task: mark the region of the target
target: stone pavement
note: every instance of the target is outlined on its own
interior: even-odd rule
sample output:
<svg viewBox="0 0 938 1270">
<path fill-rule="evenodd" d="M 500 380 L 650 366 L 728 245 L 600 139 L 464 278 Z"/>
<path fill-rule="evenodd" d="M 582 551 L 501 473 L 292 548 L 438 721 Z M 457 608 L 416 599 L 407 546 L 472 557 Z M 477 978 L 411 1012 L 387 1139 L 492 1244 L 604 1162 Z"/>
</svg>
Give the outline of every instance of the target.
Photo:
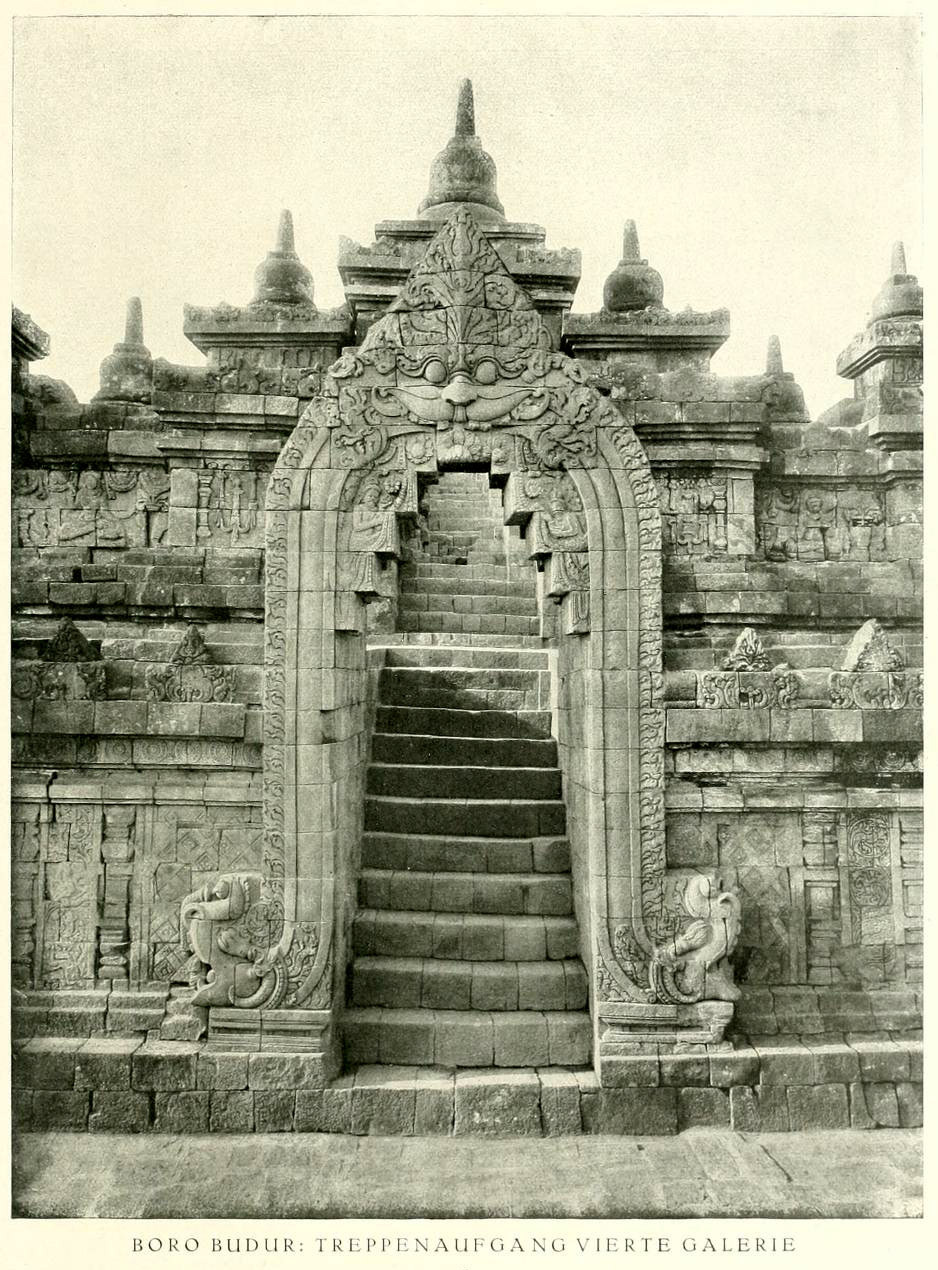
<svg viewBox="0 0 938 1270">
<path fill-rule="evenodd" d="M 725 1130 L 692 1130 L 673 1137 L 594 1137 L 486 1139 L 394 1138 L 301 1134 L 147 1136 L 28 1133 L 20 1136 L 14 1154 L 15 1215 L 29 1217 L 183 1218 L 461 1218 L 909 1217 L 922 1215 L 921 1131 L 884 1129 L 873 1132 L 841 1131 L 810 1133 L 746 1134 Z"/>
</svg>

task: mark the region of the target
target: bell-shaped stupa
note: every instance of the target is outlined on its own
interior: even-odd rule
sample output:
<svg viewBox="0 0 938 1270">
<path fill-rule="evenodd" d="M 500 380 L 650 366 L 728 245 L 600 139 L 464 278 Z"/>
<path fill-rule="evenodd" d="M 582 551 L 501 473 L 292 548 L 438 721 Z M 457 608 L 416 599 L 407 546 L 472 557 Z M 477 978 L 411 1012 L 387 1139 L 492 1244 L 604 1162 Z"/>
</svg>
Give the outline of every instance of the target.
<svg viewBox="0 0 938 1270">
<path fill-rule="evenodd" d="M 465 78 L 460 85 L 454 135 L 432 162 L 428 194 L 418 208 L 418 215 L 423 219 L 445 221 L 458 206 L 467 206 L 481 223 L 505 223 L 504 209 L 496 193 L 496 169 L 494 161 L 482 148 L 475 131 L 473 91 L 471 81 Z"/>
</svg>

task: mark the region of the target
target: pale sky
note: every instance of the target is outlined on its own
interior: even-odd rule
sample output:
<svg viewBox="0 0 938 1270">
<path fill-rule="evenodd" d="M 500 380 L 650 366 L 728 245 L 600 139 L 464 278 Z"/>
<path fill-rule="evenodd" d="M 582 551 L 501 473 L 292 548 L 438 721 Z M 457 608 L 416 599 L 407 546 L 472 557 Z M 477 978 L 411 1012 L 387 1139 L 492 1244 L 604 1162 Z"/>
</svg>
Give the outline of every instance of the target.
<svg viewBox="0 0 938 1270">
<path fill-rule="evenodd" d="M 249 301 L 254 269 L 271 245 L 280 208 L 293 210 L 298 253 L 314 275 L 320 308 L 344 300 L 336 265 L 339 235 L 370 243 L 377 220 L 412 217 L 427 188 L 428 166 L 451 134 L 458 80 L 468 74 L 475 85 L 477 133 L 498 166 L 498 190 L 508 218 L 543 225 L 549 246 L 580 247 L 584 270 L 573 308 L 582 313 L 600 308 L 603 280 L 619 260 L 623 220 L 638 222 L 642 252 L 664 277 L 667 307 L 730 308 L 733 334 L 712 365 L 721 374 L 759 374 L 769 334 L 777 333 L 814 416 L 852 389 L 834 373 L 835 356 L 864 324 L 872 299 L 887 274 L 892 240 L 905 239 L 911 270 L 921 273 L 921 151 L 919 22 L 914 18 L 540 17 L 27 18 L 15 21 L 13 300 L 52 335 L 52 354 L 34 369 L 66 380 L 84 401 L 98 389 L 98 364 L 122 335 L 125 298 L 138 293 L 143 301 L 146 341 L 154 355 L 197 366 L 203 358 L 182 335 L 182 304 Z"/>
</svg>

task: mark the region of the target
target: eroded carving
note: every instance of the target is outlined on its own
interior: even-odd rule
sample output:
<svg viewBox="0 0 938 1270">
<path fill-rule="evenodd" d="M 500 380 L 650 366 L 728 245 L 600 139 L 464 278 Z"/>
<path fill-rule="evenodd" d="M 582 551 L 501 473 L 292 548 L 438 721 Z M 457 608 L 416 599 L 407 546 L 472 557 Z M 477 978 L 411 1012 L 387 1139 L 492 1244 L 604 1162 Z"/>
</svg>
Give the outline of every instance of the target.
<svg viewBox="0 0 938 1270">
<path fill-rule="evenodd" d="M 166 665 L 149 666 L 144 674 L 149 700 L 173 702 L 227 702 L 231 700 L 234 680 L 234 667 L 223 667 L 213 663 L 198 627 L 191 624 Z"/>
<path fill-rule="evenodd" d="M 287 993 L 289 975 L 279 944 L 259 946 L 252 941 L 248 932 L 242 925 L 261 898 L 263 879 L 260 874 L 220 874 L 183 899 L 180 908 L 180 941 L 183 949 L 193 954 L 187 966 L 191 986 L 197 988 L 190 1003 L 195 1007 L 211 1005 L 243 1008 L 276 1007 Z"/>
<path fill-rule="evenodd" d="M 725 889 L 720 880 L 707 875 L 694 875 L 687 882 L 682 897 L 682 904 L 691 921 L 678 935 L 654 948 L 649 968 L 650 981 L 658 999 L 676 1003 L 691 1003 L 704 1000 L 736 1001 L 741 993 L 734 983 L 730 958 L 738 939 L 741 922 L 740 900 L 733 890 Z"/>
</svg>

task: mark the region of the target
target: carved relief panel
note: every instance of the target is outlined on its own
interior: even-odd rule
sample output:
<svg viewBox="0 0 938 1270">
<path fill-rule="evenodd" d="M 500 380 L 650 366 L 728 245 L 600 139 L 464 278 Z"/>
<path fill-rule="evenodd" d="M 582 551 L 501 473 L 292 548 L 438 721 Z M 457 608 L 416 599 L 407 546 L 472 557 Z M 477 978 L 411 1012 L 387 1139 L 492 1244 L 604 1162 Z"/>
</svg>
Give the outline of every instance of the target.
<svg viewBox="0 0 938 1270">
<path fill-rule="evenodd" d="M 782 484 L 761 488 L 758 501 L 758 525 L 759 541 L 767 559 L 815 562 L 831 560 L 879 561 L 895 558 L 887 546 L 887 530 L 884 497 L 879 491 L 857 487 L 837 488 Z"/>
<path fill-rule="evenodd" d="M 13 546 L 32 547 L 52 547 L 63 546 L 121 548 L 155 546 L 161 543 L 166 530 L 169 494 L 169 475 L 161 468 L 137 469 L 18 469 L 13 476 Z"/>
<path fill-rule="evenodd" d="M 199 546 L 262 547 L 264 539 L 263 511 L 268 473 L 238 466 L 223 460 L 213 460 L 197 473 L 197 500 L 196 539 Z"/>
<path fill-rule="evenodd" d="M 727 553 L 727 479 L 725 475 L 714 474 L 703 476 L 663 473 L 656 477 L 661 497 L 663 545 L 668 555 L 721 555 Z"/>
</svg>

